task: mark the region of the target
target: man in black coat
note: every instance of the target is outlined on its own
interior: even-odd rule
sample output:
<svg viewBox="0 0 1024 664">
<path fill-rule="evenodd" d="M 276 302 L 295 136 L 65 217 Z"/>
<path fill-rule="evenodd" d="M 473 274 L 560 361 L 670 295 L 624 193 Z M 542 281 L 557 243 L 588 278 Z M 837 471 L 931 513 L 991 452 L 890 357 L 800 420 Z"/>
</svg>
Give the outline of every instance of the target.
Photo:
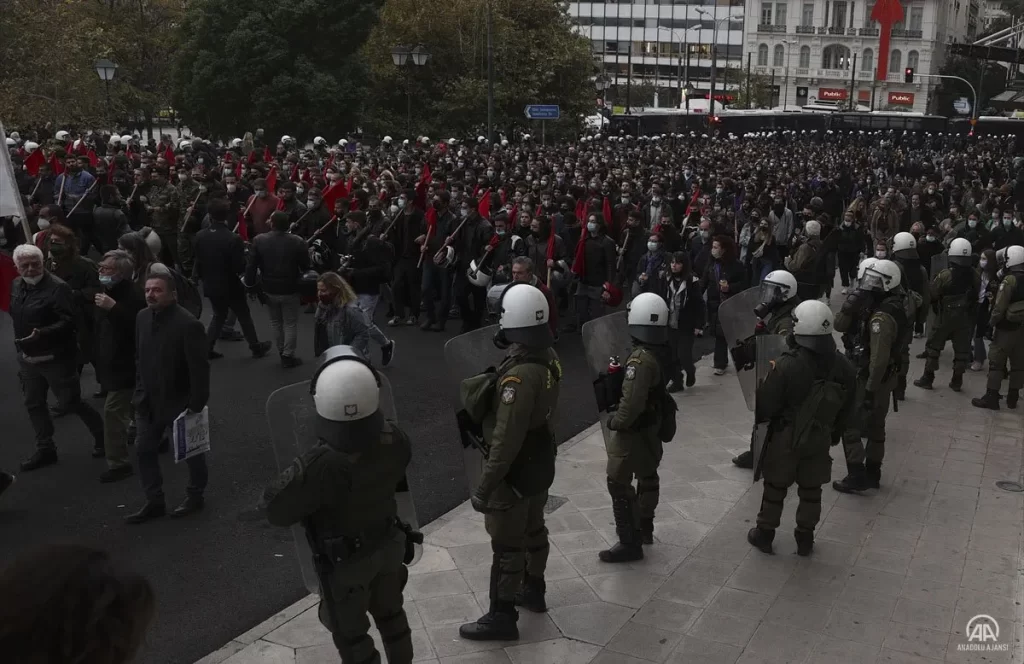
<svg viewBox="0 0 1024 664">
<path fill-rule="evenodd" d="M 369 337 L 381 347 L 383 366 L 388 366 L 393 359 L 395 342 L 387 337 L 373 321 L 378 302 L 380 298 L 381 286 L 389 282 L 391 275 L 392 253 L 388 245 L 373 235 L 365 213 L 361 211 L 353 211 L 346 214 L 346 227 L 349 239 L 345 252 L 351 257 L 347 267 L 342 270 L 342 274 L 352 287 L 357 296 L 357 304 L 366 316 L 370 324 Z"/>
<path fill-rule="evenodd" d="M 212 305 L 213 315 L 207 329 L 209 359 L 218 359 L 224 356 L 215 350 L 215 345 L 225 323 L 229 310 L 235 313 L 254 358 L 264 357 L 271 348 L 271 343 L 259 341 L 246 299 L 245 291 L 240 278 L 245 268 L 244 242 L 226 224 L 229 211 L 229 202 L 219 197 L 209 204 L 210 227 L 202 230 L 196 235 L 195 248 L 195 260 L 192 276 L 193 280 L 202 282 L 204 293 Z"/>
<path fill-rule="evenodd" d="M 94 296 L 95 312 L 93 361 L 99 382 L 106 394 L 103 413 L 104 429 L 104 446 L 108 469 L 99 476 L 102 483 L 114 482 L 131 476 L 133 469 L 128 459 L 129 428 L 134 419 L 132 400 L 135 384 L 135 328 L 137 315 L 147 305 L 142 293 L 132 278 L 135 267 L 131 254 L 122 250 L 115 250 L 107 253 L 99 265 L 99 278 L 104 290 Z"/>
<path fill-rule="evenodd" d="M 310 269 L 311 265 L 306 243 L 300 236 L 287 232 L 291 222 L 288 213 L 277 211 L 270 216 L 272 231 L 257 236 L 252 243 L 245 283 L 254 287 L 259 280 L 263 290 L 277 347 L 284 367 L 291 368 L 301 364 L 301 359 L 295 356 L 299 310 L 299 279 L 304 272 Z"/>
<path fill-rule="evenodd" d="M 182 412 L 200 413 L 207 404 L 210 388 L 207 336 L 200 322 L 177 303 L 175 280 L 169 275 L 158 273 L 150 275 L 145 284 L 146 309 L 139 312 L 136 319 L 135 342 L 136 377 L 132 402 L 136 413 L 136 449 L 141 482 L 147 500 L 140 510 L 125 518 L 127 524 L 137 524 L 166 515 L 166 509 L 158 454 L 165 432 Z M 172 516 L 185 516 L 201 509 L 204 504 L 203 493 L 209 479 L 205 454 L 198 454 L 186 460 L 189 472 L 186 500 L 172 512 Z"/>
</svg>

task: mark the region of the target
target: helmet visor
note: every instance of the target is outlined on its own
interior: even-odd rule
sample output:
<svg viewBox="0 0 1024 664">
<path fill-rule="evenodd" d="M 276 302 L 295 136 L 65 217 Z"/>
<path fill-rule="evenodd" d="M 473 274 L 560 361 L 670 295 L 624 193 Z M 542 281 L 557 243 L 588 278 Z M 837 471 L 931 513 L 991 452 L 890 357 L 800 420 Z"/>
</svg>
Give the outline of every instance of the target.
<svg viewBox="0 0 1024 664">
<path fill-rule="evenodd" d="M 886 279 L 886 275 L 869 267 L 860 281 L 859 286 L 861 290 L 874 291 L 881 292 L 885 290 L 884 286 Z"/>
<path fill-rule="evenodd" d="M 788 286 L 779 283 L 766 280 L 761 283 L 760 290 L 760 301 L 766 304 L 782 302 L 788 293 Z"/>
</svg>

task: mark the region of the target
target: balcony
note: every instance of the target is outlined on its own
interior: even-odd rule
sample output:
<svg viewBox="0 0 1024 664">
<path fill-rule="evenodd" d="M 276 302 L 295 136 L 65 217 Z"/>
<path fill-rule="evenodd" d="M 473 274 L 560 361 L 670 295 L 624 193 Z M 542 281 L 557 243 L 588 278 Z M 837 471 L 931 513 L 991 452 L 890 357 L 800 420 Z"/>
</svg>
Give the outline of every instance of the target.
<svg viewBox="0 0 1024 664">
<path fill-rule="evenodd" d="M 787 31 L 787 27 L 785 25 L 781 25 L 759 24 L 757 27 L 757 33 L 784 33 Z"/>
<path fill-rule="evenodd" d="M 807 25 L 807 26 L 802 25 L 798 25 L 795 29 L 796 34 L 806 34 L 811 35 L 815 34 L 816 30 L 814 26 Z"/>
<path fill-rule="evenodd" d="M 918 30 L 894 29 L 891 32 L 891 36 L 894 38 L 917 39 L 921 39 L 923 36 L 923 30 Z"/>
<path fill-rule="evenodd" d="M 827 28 L 823 27 L 817 27 L 816 31 L 818 35 L 823 35 L 827 34 L 828 30 Z"/>
<path fill-rule="evenodd" d="M 828 35 L 837 36 L 842 36 L 846 34 L 846 28 L 842 27 L 829 27 L 827 31 Z"/>
<path fill-rule="evenodd" d="M 871 28 L 862 28 L 858 29 L 857 34 L 861 37 L 878 37 L 880 34 L 880 28 L 869 27 Z"/>
<path fill-rule="evenodd" d="M 886 82 L 897 83 L 905 83 L 905 74 L 901 73 L 889 73 L 886 77 Z"/>
<path fill-rule="evenodd" d="M 807 68 L 798 68 L 795 70 L 797 78 L 798 77 L 805 77 L 809 75 L 809 71 L 811 71 Z"/>
<path fill-rule="evenodd" d="M 870 81 L 874 79 L 875 73 L 873 70 L 869 71 L 863 71 L 863 70 L 857 73 L 857 79 L 863 81 Z"/>
<path fill-rule="evenodd" d="M 816 70 L 812 70 L 814 77 L 822 79 L 834 79 L 849 80 L 850 76 L 849 70 L 841 69 L 818 69 Z"/>
</svg>

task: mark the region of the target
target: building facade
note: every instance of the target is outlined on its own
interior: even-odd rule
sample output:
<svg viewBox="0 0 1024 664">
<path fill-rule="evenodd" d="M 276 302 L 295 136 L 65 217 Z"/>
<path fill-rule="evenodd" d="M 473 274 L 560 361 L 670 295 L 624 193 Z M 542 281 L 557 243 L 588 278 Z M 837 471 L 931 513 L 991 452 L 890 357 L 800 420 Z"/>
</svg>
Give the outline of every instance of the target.
<svg viewBox="0 0 1024 664">
<path fill-rule="evenodd" d="M 652 84 L 657 91 L 657 104 L 664 107 L 680 105 L 682 91 L 688 82 L 696 96 L 706 96 L 710 90 L 712 64 L 714 60 L 716 98 L 731 96 L 739 81 L 744 45 L 744 0 L 695 1 L 688 3 L 678 0 L 608 0 L 604 2 L 569 2 L 568 12 L 580 32 L 591 40 L 595 58 L 601 71 L 621 93 L 628 80 L 634 86 Z"/>
<path fill-rule="evenodd" d="M 879 52 L 885 27 L 872 19 L 874 1 L 840 0 L 746 0 L 746 31 L 744 65 L 749 61 L 753 73 L 768 78 L 775 95 L 775 104 L 791 107 L 823 102 L 840 103 L 850 108 L 854 103 L 876 110 L 951 113 L 953 109 L 934 109 L 930 104 L 932 93 L 941 81 L 918 75 L 938 74 L 946 56 L 946 44 L 968 40 L 977 28 L 979 0 L 911 0 L 903 2 L 903 21 L 892 24 L 886 59 Z M 913 68 L 916 74 L 912 83 L 905 82 L 905 68 Z"/>
</svg>

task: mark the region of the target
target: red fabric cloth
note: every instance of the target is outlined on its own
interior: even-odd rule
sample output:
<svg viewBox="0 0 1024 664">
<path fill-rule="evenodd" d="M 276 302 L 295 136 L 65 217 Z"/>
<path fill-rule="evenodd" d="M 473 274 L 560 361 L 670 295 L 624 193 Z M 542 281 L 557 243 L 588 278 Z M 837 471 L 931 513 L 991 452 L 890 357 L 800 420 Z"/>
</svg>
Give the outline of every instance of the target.
<svg viewBox="0 0 1024 664">
<path fill-rule="evenodd" d="M 267 184 L 267 190 L 271 196 L 276 196 L 277 186 L 277 171 L 276 166 L 272 166 L 269 171 L 265 179 Z"/>
<path fill-rule="evenodd" d="M 553 260 L 555 257 L 555 251 L 556 243 L 555 238 L 556 236 L 553 228 L 550 229 L 549 238 L 547 243 L 546 258 L 548 260 Z"/>
<path fill-rule="evenodd" d="M 243 214 L 241 209 L 239 210 L 237 218 L 237 225 L 238 235 L 245 241 L 249 241 L 248 230 Z"/>
<path fill-rule="evenodd" d="M 237 165 L 235 170 L 235 174 L 236 178 L 241 179 L 242 177 L 243 169 L 243 165 L 241 161 L 242 160 L 240 160 Z"/>
<path fill-rule="evenodd" d="M 606 224 L 606 228 L 610 233 L 611 235 L 615 235 L 615 222 L 613 216 L 612 209 L 609 197 L 605 196 L 602 203 L 602 215 Z"/>
<path fill-rule="evenodd" d="M 170 164 L 174 164 L 175 160 L 173 149 L 169 145 L 163 154 L 165 160 Z"/>
<path fill-rule="evenodd" d="M 99 162 L 99 158 L 93 150 L 88 150 L 86 154 L 92 167 L 95 168 Z"/>
<path fill-rule="evenodd" d="M 19 276 L 16 266 L 11 257 L 4 253 L 0 253 L 0 310 L 9 312 L 13 281 Z"/>
<path fill-rule="evenodd" d="M 429 237 L 434 237 L 436 234 L 438 219 L 437 211 L 432 206 L 426 209 L 425 216 L 428 230 L 427 233 Z"/>
<path fill-rule="evenodd" d="M 37 149 L 24 160 L 24 166 L 27 172 L 33 177 L 37 177 L 39 169 L 46 161 L 42 149 Z"/>
<path fill-rule="evenodd" d="M 486 219 L 489 219 L 490 215 L 491 200 L 490 189 L 486 189 L 478 205 L 478 213 Z"/>
<path fill-rule="evenodd" d="M 270 148 L 265 146 L 263 156 L 264 163 L 269 164 L 273 161 L 273 156 L 269 149 Z"/>
<path fill-rule="evenodd" d="M 52 154 L 50 157 L 49 162 L 52 172 L 55 176 L 63 173 L 65 169 L 63 161 L 57 158 L 56 154 Z"/>
<path fill-rule="evenodd" d="M 256 153 L 255 149 L 248 154 L 247 159 L 247 164 L 252 164 L 256 162 Z"/>
<path fill-rule="evenodd" d="M 571 271 L 578 276 L 582 277 L 585 269 L 585 242 L 588 236 L 586 222 L 585 220 L 580 224 L 582 225 L 580 238 L 576 246 Z"/>
<path fill-rule="evenodd" d="M 335 202 L 340 199 L 347 198 L 349 193 L 345 185 L 341 181 L 337 181 L 327 186 L 323 193 L 322 198 L 325 209 L 333 214 Z"/>
</svg>

